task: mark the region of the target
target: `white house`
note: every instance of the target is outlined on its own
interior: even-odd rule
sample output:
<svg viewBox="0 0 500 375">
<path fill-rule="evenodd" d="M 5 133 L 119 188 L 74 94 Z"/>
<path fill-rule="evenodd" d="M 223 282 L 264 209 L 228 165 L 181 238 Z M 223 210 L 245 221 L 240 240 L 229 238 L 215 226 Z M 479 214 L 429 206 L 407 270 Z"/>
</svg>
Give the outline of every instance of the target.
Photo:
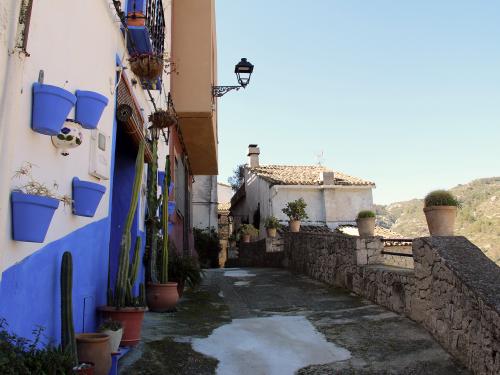
<svg viewBox="0 0 500 375">
<path fill-rule="evenodd" d="M 260 151 L 257 145 L 250 145 L 248 151 L 249 162 L 245 169 L 244 183 L 231 200 L 231 211 L 235 224 L 246 223 L 254 224 L 260 231 L 261 238 L 265 235 L 264 224 L 265 218 L 269 216 L 276 216 L 283 224 L 289 220 L 282 210 L 288 202 L 303 198 L 307 204 L 306 211 L 309 217 L 303 224 L 310 225 L 325 225 L 332 229 L 342 224 L 354 224 L 359 211 L 373 209 L 372 189 L 376 187 L 374 183 L 336 171 L 320 165 L 299 166 L 279 165 L 260 165 L 259 160 Z"/>
</svg>

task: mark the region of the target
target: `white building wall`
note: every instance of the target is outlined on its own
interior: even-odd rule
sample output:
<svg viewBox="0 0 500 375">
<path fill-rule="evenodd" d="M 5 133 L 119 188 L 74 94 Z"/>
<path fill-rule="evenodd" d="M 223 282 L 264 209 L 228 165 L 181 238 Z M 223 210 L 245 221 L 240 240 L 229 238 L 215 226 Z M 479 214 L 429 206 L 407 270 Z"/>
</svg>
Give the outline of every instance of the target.
<svg viewBox="0 0 500 375">
<path fill-rule="evenodd" d="M 218 223 L 217 204 L 218 200 L 217 191 L 218 190 L 217 183 L 217 176 L 201 175 L 197 175 L 194 177 L 195 181 L 192 188 L 193 194 L 192 200 L 193 206 L 193 226 L 200 229 L 211 228 L 218 229 Z"/>
<path fill-rule="evenodd" d="M 44 83 L 62 87 L 72 92 L 78 89 L 96 91 L 108 97 L 109 101 L 99 123 L 99 129 L 112 136 L 115 106 L 116 54 L 120 56 L 124 65 L 128 64 L 128 56 L 118 20 L 115 14 L 111 0 L 68 1 L 64 0 L 34 1 L 33 5 L 27 49 L 29 57 L 15 50 L 20 0 L 3 0 L 0 5 L 0 99 L 0 272 L 47 244 L 83 226 L 108 216 L 110 188 L 108 179 L 99 181 L 88 174 L 90 146 L 89 142 L 90 130 L 83 130 L 84 138 L 81 146 L 70 151 L 70 155 L 65 157 L 52 145 L 50 137 L 31 131 L 31 114 L 32 84 L 37 81 L 40 69 L 44 71 Z M 107 189 L 94 218 L 88 218 L 72 215 L 70 207 L 60 207 L 55 213 L 44 244 L 11 241 L 10 204 L 10 193 L 20 182 L 11 179 L 15 172 L 24 162 L 33 162 L 37 167 L 32 171 L 39 181 L 50 185 L 55 180 L 59 186 L 58 193 L 71 195 L 71 181 L 74 176 L 105 185 Z M 151 109 L 146 93 L 137 84 L 133 90 L 140 106 L 144 111 L 146 121 Z M 159 166 L 163 171 L 167 147 L 162 145 Z M 164 96 L 153 90 L 155 100 L 161 105 Z M 166 19 L 170 20 L 170 8 L 166 7 Z M 169 88 L 168 77 L 164 77 L 167 92 Z M 108 147 L 108 157 L 111 162 L 111 147 Z M 74 108 L 68 117 L 74 118 Z M 128 77 L 134 74 L 127 68 Z M 170 45 L 167 41 L 167 52 Z"/>
<path fill-rule="evenodd" d="M 234 191 L 232 190 L 231 186 L 224 184 L 218 183 L 217 186 L 218 203 L 225 203 L 230 202 L 233 195 L 234 195 Z"/>
</svg>

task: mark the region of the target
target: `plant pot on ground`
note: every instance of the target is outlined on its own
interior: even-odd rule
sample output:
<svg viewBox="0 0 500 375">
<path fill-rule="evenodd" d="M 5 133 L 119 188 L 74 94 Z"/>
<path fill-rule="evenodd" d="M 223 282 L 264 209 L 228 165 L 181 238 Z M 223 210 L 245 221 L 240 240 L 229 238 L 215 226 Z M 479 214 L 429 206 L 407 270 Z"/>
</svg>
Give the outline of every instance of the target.
<svg viewBox="0 0 500 375">
<path fill-rule="evenodd" d="M 123 333 L 121 346 L 136 346 L 140 341 L 143 320 L 145 311 L 147 312 L 144 282 L 139 284 L 139 295 L 134 295 L 133 290 L 139 272 L 140 260 L 140 253 L 142 240 L 139 235 L 136 239 L 132 261 L 130 263 L 130 251 L 132 243 L 132 238 L 131 234 L 133 221 L 138 205 L 139 194 L 141 188 L 144 162 L 144 155 L 145 143 L 141 142 L 138 150 L 135 167 L 135 174 L 133 183 L 129 209 L 126 217 L 120 246 L 120 250 L 114 290 L 108 289 L 107 298 L 107 306 L 99 307 L 104 319 L 110 319 L 121 322 L 123 329 Z"/>
<path fill-rule="evenodd" d="M 289 222 L 290 232 L 299 232 L 300 230 L 301 220 L 307 219 L 308 216 L 305 210 L 307 205 L 302 197 L 298 199 L 287 203 L 287 205 L 282 210 L 283 213 L 288 216 Z"/>
<path fill-rule="evenodd" d="M 168 275 L 169 268 L 168 265 L 169 261 L 168 220 L 169 215 L 168 210 L 168 188 L 170 184 L 170 159 L 168 155 L 166 158 L 165 175 L 162 185 L 164 194 L 162 195 L 161 216 L 161 226 L 162 230 L 161 243 L 161 251 L 159 254 L 159 260 L 158 264 L 154 263 L 151 267 L 158 267 L 158 272 L 152 272 L 151 275 L 158 274 L 158 280 L 152 279 L 147 288 L 146 294 L 148 307 L 151 311 L 158 312 L 165 312 L 173 310 L 179 298 L 177 289 L 178 285 L 176 282 L 169 282 Z M 153 241 L 157 241 L 157 238 L 153 238 Z"/>
<path fill-rule="evenodd" d="M 275 238 L 276 236 L 277 231 L 281 226 L 278 220 L 275 216 L 271 216 L 267 218 L 266 218 L 264 226 L 265 226 L 267 233 L 267 237 L 271 238 Z"/>
<path fill-rule="evenodd" d="M 239 229 L 239 232 L 244 243 L 249 243 L 252 236 L 256 236 L 260 233 L 259 232 L 252 224 L 242 224 Z"/>
<path fill-rule="evenodd" d="M 453 236 L 456 216 L 457 214 L 457 210 L 460 206 L 460 202 L 450 193 L 444 190 L 437 190 L 429 193 L 424 200 L 424 212 L 428 226 L 429 231 L 431 236 Z"/>
<path fill-rule="evenodd" d="M 98 328 L 98 332 L 103 333 L 109 336 L 110 340 L 109 339 L 110 345 L 111 353 L 115 353 L 119 351 L 119 347 L 123 334 L 123 328 L 121 322 L 109 319 L 104 321 Z"/>
<path fill-rule="evenodd" d="M 375 212 L 369 210 L 365 210 L 358 213 L 356 221 L 358 229 L 359 236 L 363 237 L 367 237 L 374 236 L 375 222 L 376 217 Z"/>
</svg>

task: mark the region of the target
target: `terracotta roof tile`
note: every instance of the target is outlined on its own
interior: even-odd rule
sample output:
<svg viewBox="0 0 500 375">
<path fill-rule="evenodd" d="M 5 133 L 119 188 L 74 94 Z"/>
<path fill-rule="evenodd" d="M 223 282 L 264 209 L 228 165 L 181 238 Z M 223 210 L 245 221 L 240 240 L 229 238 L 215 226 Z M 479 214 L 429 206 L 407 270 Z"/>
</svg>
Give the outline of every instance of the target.
<svg viewBox="0 0 500 375">
<path fill-rule="evenodd" d="M 231 202 L 221 202 L 223 203 L 218 203 L 218 208 L 217 206 L 218 211 L 229 211 L 231 207 Z"/>
<path fill-rule="evenodd" d="M 336 171 L 330 169 L 326 167 L 317 165 L 309 166 L 268 165 L 257 166 L 249 170 L 257 175 L 273 184 L 282 185 L 322 185 L 323 183 L 320 179 L 320 173 L 325 171 L 330 172 L 334 172 L 334 179 L 335 185 L 376 185 L 372 182 L 368 181 Z"/>
</svg>

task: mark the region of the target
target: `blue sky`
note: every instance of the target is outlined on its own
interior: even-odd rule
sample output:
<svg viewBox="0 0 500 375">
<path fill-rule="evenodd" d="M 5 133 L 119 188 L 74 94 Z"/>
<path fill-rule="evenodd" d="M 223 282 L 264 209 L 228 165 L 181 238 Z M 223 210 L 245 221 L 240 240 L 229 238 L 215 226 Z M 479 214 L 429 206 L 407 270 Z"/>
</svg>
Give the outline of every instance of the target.
<svg viewBox="0 0 500 375">
<path fill-rule="evenodd" d="M 218 71 L 220 85 L 235 85 L 234 65 L 245 56 L 256 66 L 248 89 L 229 93 L 219 100 L 219 181 L 225 182 L 236 164 L 245 162 L 248 143 L 258 143 L 261 149 L 261 163 L 305 165 L 318 163 L 317 153 L 324 152 L 323 165 L 376 182 L 375 203 L 388 203 L 423 196 L 432 189 L 447 188 L 478 178 L 500 175 L 500 13 L 500 2 L 495 0 L 420 0 L 416 1 L 360 0 L 262 1 L 216 0 L 217 15 Z"/>
</svg>

